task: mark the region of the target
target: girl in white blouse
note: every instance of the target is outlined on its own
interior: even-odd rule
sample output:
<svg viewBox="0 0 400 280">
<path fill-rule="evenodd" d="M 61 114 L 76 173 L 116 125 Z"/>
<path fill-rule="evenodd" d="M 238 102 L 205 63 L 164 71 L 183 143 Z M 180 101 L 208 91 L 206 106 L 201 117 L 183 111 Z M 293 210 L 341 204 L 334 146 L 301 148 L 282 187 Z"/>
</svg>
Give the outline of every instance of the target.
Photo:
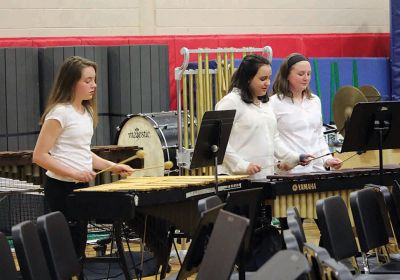
<svg viewBox="0 0 400 280">
<path fill-rule="evenodd" d="M 279 132 L 282 142 L 292 150 L 301 153 L 308 152 L 317 157 L 327 155 L 323 157 L 312 161 L 306 166 L 297 166 L 287 172 L 297 173 L 301 173 L 326 170 L 332 168 L 338 169 L 343 165 L 340 159 L 332 157 L 329 153 L 329 149 L 323 135 L 323 129 L 321 109 L 321 102 L 318 96 L 314 95 L 311 91 L 309 87 L 311 76 L 311 65 L 307 58 L 300 54 L 295 53 L 290 55 L 283 61 L 277 74 L 273 86 L 273 94 L 270 98 L 271 104 L 276 117 Z"/>
<path fill-rule="evenodd" d="M 223 163 L 219 168 L 219 172 L 227 174 L 250 174 L 252 179 L 264 178 L 268 175 L 273 174 L 276 163 L 275 158 L 281 161 L 280 168 L 287 169 L 292 168 L 298 164 L 305 164 L 311 159 L 307 154 L 293 152 L 285 147 L 279 137 L 275 116 L 268 100 L 267 91 L 270 84 L 270 80 L 272 73 L 270 62 L 264 57 L 259 55 L 252 54 L 244 57 L 240 65 L 232 77 L 229 93 L 220 100 L 216 105 L 216 110 L 228 110 L 235 109 L 236 112 L 232 129 Z"/>
</svg>

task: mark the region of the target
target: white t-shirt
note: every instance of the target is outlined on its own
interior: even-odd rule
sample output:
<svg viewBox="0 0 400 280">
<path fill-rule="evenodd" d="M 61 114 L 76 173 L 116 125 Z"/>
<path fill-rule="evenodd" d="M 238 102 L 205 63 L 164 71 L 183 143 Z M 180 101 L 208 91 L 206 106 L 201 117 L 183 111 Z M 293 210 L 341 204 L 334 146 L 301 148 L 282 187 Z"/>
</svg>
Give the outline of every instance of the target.
<svg viewBox="0 0 400 280">
<path fill-rule="evenodd" d="M 299 154 L 290 151 L 283 146 L 278 134 L 276 120 L 269 102 L 260 104 L 260 107 L 253 104 L 248 104 L 242 101 L 239 93 L 239 89 L 235 88 L 216 104 L 216 110 L 227 110 L 236 109 L 234 121 L 223 163 L 219 168 L 219 173 L 234 174 L 246 174 L 249 163 L 252 162 L 260 165 L 263 167 L 262 171 L 251 176 L 252 179 L 265 179 L 267 175 L 272 175 L 276 164 L 275 157 L 294 166 L 299 161 Z"/>
<path fill-rule="evenodd" d="M 318 96 L 313 94 L 311 99 L 306 98 L 304 97 L 301 104 L 297 104 L 293 103 L 291 98 L 285 97 L 281 100 L 276 94 L 270 97 L 271 105 L 276 117 L 279 134 L 282 141 L 288 148 L 299 153 L 304 154 L 304 153 L 311 154 L 317 157 L 329 153 L 329 148 L 323 135 L 323 127 L 321 109 L 321 102 Z M 287 172 L 292 173 L 299 173 L 325 171 L 323 162 L 332 157 L 331 155 L 312 161 L 306 166 L 298 166 Z"/>
<path fill-rule="evenodd" d="M 92 170 L 92 155 L 90 146 L 93 133 L 93 120 L 87 109 L 83 114 L 76 111 L 71 104 L 58 104 L 46 115 L 45 120 L 53 119 L 58 120 L 62 128 L 62 132 L 56 141 L 50 152 L 51 156 L 55 158 L 67 166 L 71 167 L 78 170 Z M 46 174 L 50 177 L 59 180 L 72 182 L 75 181 L 71 178 L 59 176 L 51 171 L 47 171 Z"/>
</svg>

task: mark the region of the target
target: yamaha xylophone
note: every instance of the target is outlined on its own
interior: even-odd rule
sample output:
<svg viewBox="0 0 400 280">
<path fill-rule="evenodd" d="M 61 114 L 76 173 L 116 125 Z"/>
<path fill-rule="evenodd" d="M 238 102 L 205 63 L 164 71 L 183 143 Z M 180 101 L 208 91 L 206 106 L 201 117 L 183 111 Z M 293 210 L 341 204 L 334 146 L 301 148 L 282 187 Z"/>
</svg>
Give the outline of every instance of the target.
<svg viewBox="0 0 400 280">
<path fill-rule="evenodd" d="M 324 198 L 329 196 L 338 195 L 342 197 L 347 204 L 348 202 L 349 194 L 356 189 L 362 188 L 367 184 L 373 184 L 392 185 L 394 179 L 399 178 L 400 166 L 398 165 L 384 166 L 381 174 L 379 168 L 369 168 L 345 169 L 341 170 L 317 173 L 295 174 L 286 174 L 270 176 L 263 180 L 256 180 L 252 181 L 252 187 L 263 187 L 264 191 L 264 197 L 269 200 L 273 207 L 273 215 L 276 217 L 285 217 L 287 208 L 291 206 L 296 206 L 300 211 L 302 218 L 316 218 L 315 204 L 318 199 Z"/>
</svg>

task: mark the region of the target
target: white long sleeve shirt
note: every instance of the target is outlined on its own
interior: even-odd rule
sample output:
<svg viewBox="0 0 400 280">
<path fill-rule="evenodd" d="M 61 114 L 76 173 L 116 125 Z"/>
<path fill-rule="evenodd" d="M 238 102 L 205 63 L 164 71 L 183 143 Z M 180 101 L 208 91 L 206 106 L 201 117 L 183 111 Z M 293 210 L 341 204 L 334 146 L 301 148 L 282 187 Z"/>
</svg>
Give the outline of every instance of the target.
<svg viewBox="0 0 400 280">
<path fill-rule="evenodd" d="M 236 109 L 234 121 L 223 163 L 219 168 L 219 172 L 229 174 L 245 174 L 250 163 L 258 164 L 264 168 L 261 171 L 251 176 L 252 179 L 261 179 L 274 173 L 274 168 L 276 164 L 275 157 L 292 166 L 296 165 L 299 160 L 299 154 L 292 152 L 283 146 L 278 133 L 276 120 L 269 102 L 260 104 L 260 106 L 252 104 L 248 104 L 242 101 L 239 93 L 239 89 L 235 88 L 216 104 L 216 110 L 227 110 Z"/>
<path fill-rule="evenodd" d="M 318 96 L 313 94 L 311 100 L 304 97 L 301 104 L 297 104 L 293 103 L 292 99 L 288 97 L 284 97 L 281 101 L 276 93 L 270 99 L 271 106 L 275 114 L 280 137 L 283 142 L 288 148 L 301 154 L 311 154 L 317 157 L 329 153 L 329 148 L 323 135 L 323 127 L 321 109 L 321 102 Z M 302 173 L 324 171 L 324 162 L 333 156 L 331 155 L 312 161 L 306 166 L 297 166 L 287 172 L 291 173 Z"/>
</svg>

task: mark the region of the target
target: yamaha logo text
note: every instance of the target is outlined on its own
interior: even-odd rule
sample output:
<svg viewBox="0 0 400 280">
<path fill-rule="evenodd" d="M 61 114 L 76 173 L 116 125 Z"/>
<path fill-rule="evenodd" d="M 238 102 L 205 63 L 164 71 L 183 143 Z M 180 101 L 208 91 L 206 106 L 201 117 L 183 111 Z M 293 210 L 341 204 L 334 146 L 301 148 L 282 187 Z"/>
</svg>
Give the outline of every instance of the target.
<svg viewBox="0 0 400 280">
<path fill-rule="evenodd" d="M 304 183 L 302 184 L 296 184 L 292 185 L 292 188 L 293 192 L 302 191 L 316 190 L 317 188 L 316 183 Z"/>
</svg>

